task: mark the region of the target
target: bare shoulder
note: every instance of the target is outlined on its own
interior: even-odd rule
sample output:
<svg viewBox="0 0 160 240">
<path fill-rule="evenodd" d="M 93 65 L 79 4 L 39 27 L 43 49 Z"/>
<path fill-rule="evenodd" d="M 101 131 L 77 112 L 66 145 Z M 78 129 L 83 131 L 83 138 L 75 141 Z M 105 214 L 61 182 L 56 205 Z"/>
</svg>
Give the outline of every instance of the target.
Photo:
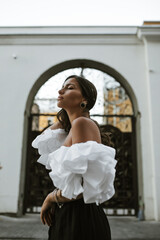
<svg viewBox="0 0 160 240">
<path fill-rule="evenodd" d="M 87 123 L 92 122 L 92 120 L 88 118 L 84 117 L 79 117 L 74 120 L 73 121 L 72 125 L 81 125 L 79 126 L 84 125 Z"/>
<path fill-rule="evenodd" d="M 93 122 L 94 121 L 90 119 L 85 117 L 80 117 L 76 119 L 72 122 L 72 127 L 77 128 L 86 128 L 90 127 L 98 129 L 96 128 L 98 128 L 97 125 Z"/>
<path fill-rule="evenodd" d="M 80 117 L 76 119 L 72 122 L 72 141 L 73 143 L 78 142 L 83 142 L 91 140 L 99 142 L 101 142 L 100 132 L 98 127 L 91 119 L 83 117 Z"/>
</svg>

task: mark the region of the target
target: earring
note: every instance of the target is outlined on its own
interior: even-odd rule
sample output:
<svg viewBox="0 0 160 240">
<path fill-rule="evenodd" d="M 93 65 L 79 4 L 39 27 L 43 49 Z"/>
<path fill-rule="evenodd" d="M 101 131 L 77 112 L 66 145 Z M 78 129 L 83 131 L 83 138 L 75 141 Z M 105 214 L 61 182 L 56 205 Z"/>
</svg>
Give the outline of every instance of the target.
<svg viewBox="0 0 160 240">
<path fill-rule="evenodd" d="M 82 102 L 80 105 L 80 106 L 83 110 L 86 106 L 86 103 Z"/>
</svg>

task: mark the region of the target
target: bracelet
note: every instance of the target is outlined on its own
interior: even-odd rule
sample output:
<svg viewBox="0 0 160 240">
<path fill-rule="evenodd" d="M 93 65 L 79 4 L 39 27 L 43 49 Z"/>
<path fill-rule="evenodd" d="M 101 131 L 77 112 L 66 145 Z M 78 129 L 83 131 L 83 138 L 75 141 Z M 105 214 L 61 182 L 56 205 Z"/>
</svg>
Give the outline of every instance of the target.
<svg viewBox="0 0 160 240">
<path fill-rule="evenodd" d="M 57 198 L 57 194 L 58 190 L 57 187 L 53 192 L 53 194 L 55 197 L 56 202 L 59 208 L 63 208 L 61 207 L 65 204 L 62 203 L 59 203 Z"/>
<path fill-rule="evenodd" d="M 57 188 L 56 187 L 52 193 L 53 195 L 53 199 L 55 196 L 56 191 L 57 193 Z"/>
</svg>

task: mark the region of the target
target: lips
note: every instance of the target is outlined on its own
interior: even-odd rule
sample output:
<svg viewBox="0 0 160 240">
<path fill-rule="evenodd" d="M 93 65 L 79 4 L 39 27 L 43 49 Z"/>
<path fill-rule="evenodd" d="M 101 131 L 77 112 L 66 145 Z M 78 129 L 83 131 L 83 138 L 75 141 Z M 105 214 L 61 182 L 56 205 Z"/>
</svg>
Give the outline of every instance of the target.
<svg viewBox="0 0 160 240">
<path fill-rule="evenodd" d="M 58 100 L 62 100 L 64 98 L 62 96 L 58 96 Z"/>
</svg>

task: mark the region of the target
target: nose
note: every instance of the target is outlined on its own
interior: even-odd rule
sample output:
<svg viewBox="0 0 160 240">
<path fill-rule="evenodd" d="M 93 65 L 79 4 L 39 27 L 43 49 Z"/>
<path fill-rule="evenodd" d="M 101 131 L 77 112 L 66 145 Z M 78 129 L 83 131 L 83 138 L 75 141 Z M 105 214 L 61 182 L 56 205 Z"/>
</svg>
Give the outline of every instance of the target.
<svg viewBox="0 0 160 240">
<path fill-rule="evenodd" d="M 60 89 L 58 92 L 59 94 L 63 94 L 64 93 L 64 89 Z"/>
</svg>

